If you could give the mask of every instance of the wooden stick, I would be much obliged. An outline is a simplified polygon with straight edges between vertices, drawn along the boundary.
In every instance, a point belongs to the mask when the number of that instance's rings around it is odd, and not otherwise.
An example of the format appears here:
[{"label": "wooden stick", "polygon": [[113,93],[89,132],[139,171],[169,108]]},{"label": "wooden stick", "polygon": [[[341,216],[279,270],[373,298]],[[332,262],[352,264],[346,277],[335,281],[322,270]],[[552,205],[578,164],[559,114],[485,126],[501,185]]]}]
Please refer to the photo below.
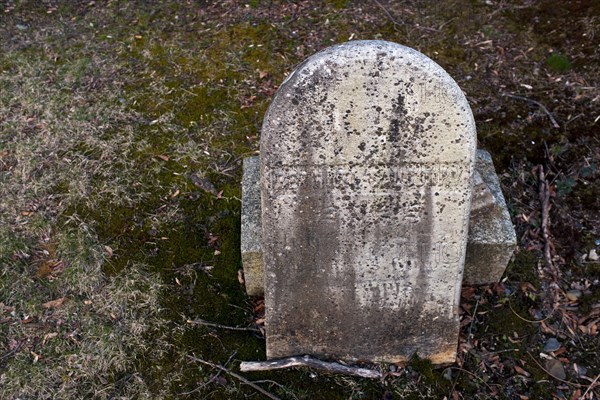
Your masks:
[{"label": "wooden stick", "polygon": [[556,276],[557,272],[552,262],[550,237],[548,224],[549,223],[550,194],[548,181],[545,178],[543,166],[539,165],[539,194],[542,212],[542,233],[544,241],[544,258],[546,267]]},{"label": "wooden stick", "polygon": [[503,96],[508,97],[516,99],[525,101],[533,104],[536,105],[544,111],[550,120],[554,128],[560,128],[560,126],[557,122],[553,116],[545,106],[539,102],[525,97],[510,94],[504,93]]},{"label": "wooden stick", "polygon": [[[224,370],[219,370],[215,375],[206,382],[204,383],[192,390],[185,392],[178,393],[179,396],[184,395],[188,395],[196,392],[209,385],[217,379],[223,371]],[[225,366],[230,362],[237,353],[237,351],[234,351],[226,362]]]},{"label": "wooden stick", "polygon": [[582,394],[581,399],[585,399],[586,395],[591,391],[596,384],[596,383],[600,377],[600,374],[598,374],[594,380],[593,380],[591,384],[587,389],[583,395]]},{"label": "wooden stick", "polygon": [[583,385],[564,380],[561,379],[557,377],[552,374],[538,362],[535,358],[531,353],[527,352],[527,353],[536,364],[541,369],[549,376],[559,381],[574,387],[581,388],[586,387]]},{"label": "wooden stick", "polygon": [[239,365],[242,372],[261,371],[283,369],[293,367],[309,367],[335,373],[357,376],[366,378],[381,379],[383,374],[379,371],[363,368],[347,366],[339,363],[322,361],[306,355],[303,357],[291,357],[275,360],[260,362],[243,362]]},{"label": "wooden stick", "polygon": [[21,349],[23,342],[21,341],[19,341],[17,345],[14,349],[8,352],[0,357],[0,361],[4,360],[4,359],[9,357],[16,353]]},{"label": "wooden stick", "polygon": [[239,380],[243,383],[248,385],[262,394],[269,398],[273,400],[281,400],[281,399],[263,389],[259,386],[248,380],[240,375],[235,373],[224,367],[220,365],[209,362],[192,356],[187,357],[192,360],[209,366],[220,370],[226,373]]},{"label": "wooden stick", "polygon": [[246,327],[235,327],[218,324],[207,321],[201,319],[198,319],[194,320],[187,320],[186,322],[190,324],[194,324],[208,326],[217,328],[222,329],[239,331],[243,331],[260,332],[260,330],[256,328]]}]

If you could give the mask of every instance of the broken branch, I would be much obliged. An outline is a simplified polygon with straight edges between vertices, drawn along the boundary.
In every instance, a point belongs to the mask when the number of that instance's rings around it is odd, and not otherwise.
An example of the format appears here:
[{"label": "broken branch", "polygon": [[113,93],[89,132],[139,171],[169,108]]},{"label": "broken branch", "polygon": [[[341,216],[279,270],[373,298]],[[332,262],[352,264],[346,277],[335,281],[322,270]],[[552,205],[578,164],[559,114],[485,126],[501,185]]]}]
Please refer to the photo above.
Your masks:
[{"label": "broken branch", "polygon": [[541,369],[549,376],[561,382],[574,387],[581,388],[586,387],[583,385],[564,380],[557,377],[550,372],[539,363],[531,353],[527,352],[527,353],[530,357],[535,363]]},{"label": "broken branch", "polygon": [[202,325],[222,329],[232,330],[239,331],[243,331],[260,332],[260,330],[256,328],[246,327],[235,327],[218,324],[207,321],[201,319],[197,319],[195,320],[187,320],[186,322],[190,324]]},{"label": "broken branch", "polygon": [[222,371],[239,380],[243,383],[251,387],[262,394],[269,398],[273,400],[279,400],[281,399],[272,394],[250,381],[240,375],[235,373],[224,367],[220,365],[209,362],[192,356],[188,356],[190,360],[204,364]]},{"label": "broken branch", "polygon": [[503,96],[528,102],[537,106],[544,111],[550,120],[553,127],[555,128],[559,128],[560,126],[557,122],[553,116],[545,106],[539,102],[525,97],[510,94],[504,93],[503,92]]},{"label": "broken branch", "polygon": [[581,398],[581,399],[585,399],[587,394],[592,390],[598,381],[599,377],[600,379],[600,374],[598,374],[594,380],[592,382],[585,392]]},{"label": "broken branch", "polygon": [[548,223],[549,218],[550,196],[549,183],[545,178],[543,166],[539,165],[539,194],[542,211],[542,234],[544,241],[544,259],[546,267],[556,276],[557,272],[554,265],[553,265],[551,253],[551,247]]},{"label": "broken branch", "polygon": [[327,362],[316,359],[306,355],[303,357],[291,357],[275,360],[260,362],[243,362],[239,365],[242,372],[261,371],[283,369],[293,367],[309,367],[322,370],[329,372],[357,376],[367,378],[379,379],[383,376],[380,371],[357,367],[353,367],[334,362]]}]

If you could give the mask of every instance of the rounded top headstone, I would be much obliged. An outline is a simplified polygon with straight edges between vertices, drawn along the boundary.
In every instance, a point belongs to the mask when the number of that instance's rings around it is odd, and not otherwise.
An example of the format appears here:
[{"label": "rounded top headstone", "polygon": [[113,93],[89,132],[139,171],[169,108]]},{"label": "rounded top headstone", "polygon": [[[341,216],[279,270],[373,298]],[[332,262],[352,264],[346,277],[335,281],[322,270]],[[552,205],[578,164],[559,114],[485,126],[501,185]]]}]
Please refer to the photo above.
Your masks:
[{"label": "rounded top headstone", "polygon": [[[261,154],[268,155],[269,162],[287,164],[293,159],[309,162],[332,162],[361,163],[373,158],[449,161],[465,160],[465,151],[473,155],[476,147],[476,130],[471,110],[461,89],[442,67],[418,51],[395,43],[377,40],[350,41],[324,49],[300,64],[281,85],[265,117],[261,140]],[[310,141],[301,139],[311,137]]]},{"label": "rounded top headstone", "polygon": [[397,362],[409,359],[415,352],[437,364],[455,360],[459,322],[458,310],[466,243],[476,142],[475,127],[471,111],[461,89],[439,65],[413,49],[385,41],[355,41],[325,49],[306,60],[283,82],[264,119],[261,140],[261,190],[267,345],[267,358],[306,354],[345,359]]}]

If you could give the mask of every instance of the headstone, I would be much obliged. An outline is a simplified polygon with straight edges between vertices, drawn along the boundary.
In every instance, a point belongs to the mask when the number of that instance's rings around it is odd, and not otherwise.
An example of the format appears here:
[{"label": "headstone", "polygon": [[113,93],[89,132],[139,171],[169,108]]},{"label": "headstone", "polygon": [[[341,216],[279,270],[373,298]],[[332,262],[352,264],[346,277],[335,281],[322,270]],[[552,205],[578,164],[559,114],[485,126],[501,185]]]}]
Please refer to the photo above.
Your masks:
[{"label": "headstone", "polygon": [[263,258],[264,256],[267,358],[308,354],[324,358],[394,362],[404,362],[415,353],[441,365],[455,360],[459,326],[458,308],[465,256],[476,143],[475,127],[471,111],[461,89],[439,65],[415,50],[385,41],[355,41],[325,49],[302,63],[281,86],[264,119],[261,141],[261,183]]},{"label": "headstone", "polygon": [[[473,178],[473,187],[465,263],[462,283],[479,285],[499,282],[511,258],[516,246],[516,236],[492,161],[491,156],[486,150],[477,149],[475,171]],[[249,296],[264,296],[264,269],[262,255],[262,228],[260,205],[260,179],[259,156],[248,156],[243,161],[241,251],[246,290]]]}]

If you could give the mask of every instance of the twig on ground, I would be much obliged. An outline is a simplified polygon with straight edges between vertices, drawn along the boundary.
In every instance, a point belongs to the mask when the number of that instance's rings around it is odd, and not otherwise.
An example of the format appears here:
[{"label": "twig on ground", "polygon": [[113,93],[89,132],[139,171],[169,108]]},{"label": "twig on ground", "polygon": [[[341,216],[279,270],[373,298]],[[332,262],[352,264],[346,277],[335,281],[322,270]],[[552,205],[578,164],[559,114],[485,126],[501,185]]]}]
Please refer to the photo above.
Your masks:
[{"label": "twig on ground", "polygon": [[599,373],[596,377],[588,387],[584,393],[581,397],[581,399],[585,399],[586,395],[591,391],[596,384],[599,378],[600,378],[600,374]]},{"label": "twig on ground", "polygon": [[[223,371],[224,370],[219,369],[217,373],[206,382],[204,383],[192,390],[187,392],[178,393],[178,395],[188,395],[196,392],[207,386],[216,380],[220,375]],[[225,364],[225,366],[228,365],[233,358],[237,353],[237,351],[234,351],[228,359]]]},{"label": "twig on ground", "polygon": [[510,301],[509,297],[507,302],[511,311],[512,311],[515,316],[524,321],[530,323],[540,323],[544,322],[549,319],[554,315],[554,311],[553,309],[552,313],[545,318],[540,320],[530,320],[523,317],[518,314],[514,309]]},{"label": "twig on ground", "polygon": [[378,371],[364,368],[347,366],[339,363],[321,361],[307,355],[303,357],[290,357],[276,360],[260,362],[242,362],[239,369],[243,372],[274,370],[302,366],[323,370],[330,372],[343,374],[368,378],[378,379],[382,377],[382,373]]},{"label": "twig on ground", "polygon": [[531,359],[536,363],[538,367],[544,371],[547,375],[559,381],[574,387],[581,388],[585,387],[586,386],[582,385],[568,381],[559,378],[553,375],[536,360],[531,353],[527,352]]},{"label": "twig on ground", "polygon": [[209,362],[193,356],[188,356],[189,359],[196,362],[207,365],[213,368],[218,369],[226,373],[251,387],[267,397],[273,400],[280,400],[280,398],[272,394],[240,375],[220,365]]},{"label": "twig on ground", "polygon": [[235,327],[223,325],[206,321],[205,321],[201,319],[197,319],[195,320],[187,320],[186,322],[190,324],[202,325],[216,328],[223,329],[238,331],[244,331],[259,332],[260,334],[260,330],[256,328],[248,327]]},{"label": "twig on ground", "polygon": [[[471,322],[467,336],[467,343],[471,344],[471,339],[472,329],[476,318],[479,301],[477,299],[476,304],[474,310],[472,314],[473,317]],[[460,377],[460,371],[456,379],[454,380],[453,385],[450,392],[450,397],[452,397],[452,393],[454,393],[454,391]],[[463,351],[460,358],[460,365],[461,367],[464,363],[464,358],[465,354]],[[459,370],[462,371],[462,368],[459,368]]]},{"label": "twig on ground", "polygon": [[[471,372],[465,369],[458,367],[449,367],[449,369],[456,370],[461,371],[459,372],[464,372],[476,379],[482,382],[491,392],[495,392],[495,390],[486,382],[482,378]],[[452,389],[451,395],[452,397],[452,392],[454,392],[454,385]]]},{"label": "twig on ground", "polygon": [[537,106],[544,111],[550,120],[553,127],[556,128],[560,128],[560,126],[557,122],[554,117],[550,112],[544,105],[539,102],[535,100],[520,96],[506,93],[503,93],[503,96],[520,100],[528,102]]},{"label": "twig on ground", "polygon": [[18,343],[15,347],[15,348],[5,354],[1,356],[0,357],[0,361],[5,360],[3,359],[8,358],[19,351],[21,348],[23,343],[22,342],[18,342]]},{"label": "twig on ground", "polygon": [[[395,19],[389,11],[377,0],[372,0],[379,6],[377,7],[381,8],[388,18],[394,25],[394,30],[398,31],[397,30],[396,27],[405,25],[407,24],[403,24]],[[451,21],[451,20],[446,22],[438,29],[425,26],[416,25],[412,25],[412,27],[417,27],[415,28],[436,32],[441,32],[441,27],[442,27],[447,23]]]},{"label": "twig on ground", "polygon": [[552,262],[551,247],[548,223],[549,219],[550,199],[550,193],[548,181],[545,178],[543,166],[539,165],[539,195],[542,211],[542,234],[544,241],[544,257],[545,265],[556,278],[558,272]]},{"label": "twig on ground", "polygon": [[377,0],[373,0],[384,12],[388,18],[394,25],[394,29],[396,30],[396,26],[400,26],[401,24],[397,21],[395,19],[387,9]]}]

